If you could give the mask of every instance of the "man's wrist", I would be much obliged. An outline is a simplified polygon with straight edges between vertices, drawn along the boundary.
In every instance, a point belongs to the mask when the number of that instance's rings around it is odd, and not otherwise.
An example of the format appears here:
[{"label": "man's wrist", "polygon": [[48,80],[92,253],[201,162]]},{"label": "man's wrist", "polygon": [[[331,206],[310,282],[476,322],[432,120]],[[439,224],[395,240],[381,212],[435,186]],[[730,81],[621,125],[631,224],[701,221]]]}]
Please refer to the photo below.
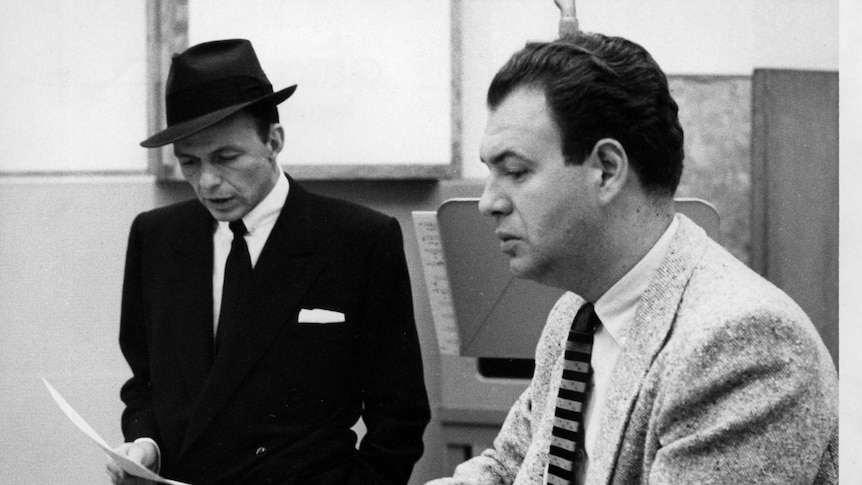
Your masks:
[{"label": "man's wrist", "polygon": [[155,466],[150,468],[152,471],[158,474],[160,471],[161,466],[160,449],[156,441],[151,438],[147,437],[141,437],[134,440],[134,444],[151,444],[155,452]]}]

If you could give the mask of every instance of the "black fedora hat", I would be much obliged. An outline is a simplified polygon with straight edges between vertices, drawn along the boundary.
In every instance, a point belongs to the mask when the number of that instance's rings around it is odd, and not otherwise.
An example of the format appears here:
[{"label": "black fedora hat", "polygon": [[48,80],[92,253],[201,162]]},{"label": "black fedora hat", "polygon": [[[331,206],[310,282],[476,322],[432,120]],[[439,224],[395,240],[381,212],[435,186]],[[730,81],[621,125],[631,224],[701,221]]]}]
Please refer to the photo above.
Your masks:
[{"label": "black fedora hat", "polygon": [[152,148],[169,144],[198,132],[253,104],[262,103],[278,104],[290,97],[296,89],[296,84],[275,92],[263,71],[250,42],[244,39],[229,39],[198,44],[173,57],[166,87],[165,102],[167,123],[168,127],[140,143],[142,147]]}]

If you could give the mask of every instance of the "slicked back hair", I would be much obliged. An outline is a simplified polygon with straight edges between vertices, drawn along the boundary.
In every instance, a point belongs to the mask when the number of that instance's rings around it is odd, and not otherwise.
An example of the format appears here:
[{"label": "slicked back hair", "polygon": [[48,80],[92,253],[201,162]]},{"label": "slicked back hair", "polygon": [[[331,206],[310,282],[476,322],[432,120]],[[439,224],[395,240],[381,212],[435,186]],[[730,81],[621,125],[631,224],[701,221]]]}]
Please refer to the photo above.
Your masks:
[{"label": "slicked back hair", "polygon": [[495,109],[515,90],[522,87],[535,88],[543,92],[552,115],[561,133],[563,154],[567,163],[581,164],[601,138],[616,139],[625,149],[631,165],[649,194],[669,197],[675,193],[683,168],[683,130],[678,119],[678,106],[670,94],[666,76],[647,51],[639,45],[626,39],[595,34],[582,33],[576,37],[541,43],[530,43],[513,55],[495,76],[488,91],[487,102],[490,109]]}]

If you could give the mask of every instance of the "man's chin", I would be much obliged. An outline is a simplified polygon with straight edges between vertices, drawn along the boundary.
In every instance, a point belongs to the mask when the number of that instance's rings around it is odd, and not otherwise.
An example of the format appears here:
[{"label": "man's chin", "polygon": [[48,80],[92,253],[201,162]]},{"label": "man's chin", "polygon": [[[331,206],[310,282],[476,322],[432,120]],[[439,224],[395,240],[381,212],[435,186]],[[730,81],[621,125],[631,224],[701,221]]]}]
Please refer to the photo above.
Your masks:
[{"label": "man's chin", "polygon": [[512,257],[509,261],[509,270],[514,276],[520,279],[535,280],[537,276],[537,272],[535,266],[522,258]]},{"label": "man's chin", "polygon": [[547,266],[536,264],[536,261],[522,258],[511,258],[509,261],[509,268],[510,272],[514,277],[525,280],[529,280],[545,286],[555,287],[561,287],[558,282],[552,278]]},{"label": "man's chin", "polygon": [[240,219],[244,215],[241,210],[237,208],[229,209],[225,209],[215,208],[205,203],[205,206],[212,216],[216,221],[229,222]]}]

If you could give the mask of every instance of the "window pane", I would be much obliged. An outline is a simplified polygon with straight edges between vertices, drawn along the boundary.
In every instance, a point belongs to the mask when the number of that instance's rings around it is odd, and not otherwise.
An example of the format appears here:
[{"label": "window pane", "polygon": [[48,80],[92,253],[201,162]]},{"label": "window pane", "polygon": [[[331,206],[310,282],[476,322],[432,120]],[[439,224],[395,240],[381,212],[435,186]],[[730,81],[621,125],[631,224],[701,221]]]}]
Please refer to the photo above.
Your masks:
[{"label": "window pane", "polygon": [[286,164],[398,164],[451,163],[451,71],[449,2],[438,0],[380,0],[360,2],[309,0],[254,0],[239,2],[228,0],[189,0],[189,45],[216,39],[240,37],[251,40],[262,65],[276,90],[298,83],[297,92],[279,108],[288,141],[280,161]]},{"label": "window pane", "polygon": [[145,171],[147,153],[137,145],[146,135],[146,35],[145,2],[118,2],[114,0],[29,0],[25,2],[5,2],[0,20],[0,73],[0,140],[0,172]]}]

